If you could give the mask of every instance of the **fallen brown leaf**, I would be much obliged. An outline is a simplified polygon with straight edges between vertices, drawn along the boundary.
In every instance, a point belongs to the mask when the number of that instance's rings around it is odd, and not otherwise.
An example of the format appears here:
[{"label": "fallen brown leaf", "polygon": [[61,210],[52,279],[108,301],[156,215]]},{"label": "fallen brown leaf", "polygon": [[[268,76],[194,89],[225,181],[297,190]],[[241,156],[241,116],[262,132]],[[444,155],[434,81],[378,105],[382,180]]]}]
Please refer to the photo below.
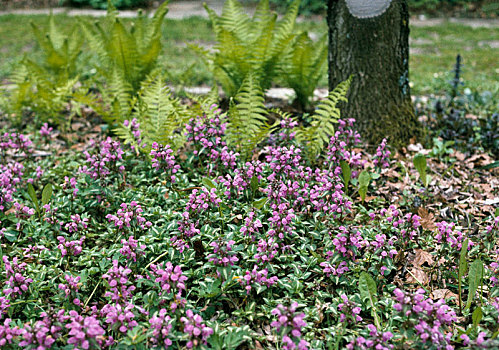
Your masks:
[{"label": "fallen brown leaf", "polygon": [[433,256],[429,253],[421,249],[416,249],[415,252],[415,257],[412,262],[412,263],[415,267],[419,268],[425,263],[430,267],[434,265],[434,261]]},{"label": "fallen brown leaf", "polygon": [[455,298],[454,299],[454,301],[457,305],[458,301],[458,295],[454,293],[447,289],[436,289],[438,290],[434,290],[430,295],[430,298],[434,300],[447,299]]},{"label": "fallen brown leaf", "polygon": [[409,272],[406,276],[406,283],[413,284],[417,283],[419,284],[426,285],[428,284],[430,280],[427,274],[421,269],[417,267],[413,267],[409,270]]},{"label": "fallen brown leaf", "polygon": [[435,223],[434,215],[431,213],[426,209],[422,207],[421,206],[418,210],[418,214],[421,218],[421,224],[424,229],[429,230],[433,230],[436,228]]}]

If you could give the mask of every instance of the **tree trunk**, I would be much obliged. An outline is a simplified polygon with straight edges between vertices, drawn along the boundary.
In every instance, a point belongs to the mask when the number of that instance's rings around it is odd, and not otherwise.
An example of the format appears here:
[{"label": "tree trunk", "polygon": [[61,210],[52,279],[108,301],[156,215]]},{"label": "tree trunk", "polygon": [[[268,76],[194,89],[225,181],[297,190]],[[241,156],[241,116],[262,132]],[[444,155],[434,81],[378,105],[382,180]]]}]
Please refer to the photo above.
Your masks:
[{"label": "tree trunk", "polygon": [[408,143],[411,138],[418,137],[420,130],[412,105],[408,78],[409,44],[409,16],[407,0],[393,0],[386,12],[374,18],[356,18],[350,13],[345,0],[328,0],[327,18],[329,30],[329,84],[330,90],[353,73],[354,77],[348,96],[349,102],[342,110],[343,118],[356,118],[358,129],[365,140],[371,143],[377,143],[386,136],[392,145],[399,146]]}]

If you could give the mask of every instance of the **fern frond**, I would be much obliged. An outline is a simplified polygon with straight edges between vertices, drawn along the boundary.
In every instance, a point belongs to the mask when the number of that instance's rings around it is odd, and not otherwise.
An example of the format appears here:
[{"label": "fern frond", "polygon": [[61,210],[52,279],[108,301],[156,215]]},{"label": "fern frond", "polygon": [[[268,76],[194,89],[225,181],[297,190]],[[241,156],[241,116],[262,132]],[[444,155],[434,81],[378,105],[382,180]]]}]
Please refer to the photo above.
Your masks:
[{"label": "fern frond", "polygon": [[295,0],[288,8],[283,18],[279,22],[276,27],[275,32],[273,50],[273,54],[281,52],[282,53],[289,43],[293,36],[293,32],[301,0]]},{"label": "fern frond", "polygon": [[103,97],[111,109],[111,114],[102,116],[106,121],[111,123],[122,122],[125,120],[130,118],[133,106],[133,101],[132,96],[133,91],[132,87],[125,79],[118,68],[114,68],[108,82],[108,88],[102,91]]},{"label": "fern frond", "polygon": [[321,77],[325,72],[327,60],[327,42],[324,36],[316,43],[311,40],[305,31],[295,38],[292,45],[292,49],[290,53],[285,59],[286,63],[285,65],[284,84],[294,89],[296,100],[303,109],[310,104],[315,89]]},{"label": "fern frond", "polygon": [[248,159],[255,148],[268,134],[272,127],[267,122],[267,111],[264,104],[264,98],[262,89],[258,84],[258,80],[253,74],[249,74],[243,82],[239,91],[231,102],[229,110],[229,120],[227,128],[227,138],[228,144],[236,148],[244,159]]},{"label": "fern frond", "polygon": [[[139,92],[132,117],[137,119],[140,125],[141,135],[142,142],[147,145],[143,150],[147,152],[154,141],[160,144],[170,144],[174,150],[181,147],[185,141],[183,137],[183,129],[190,116],[186,109],[177,98],[174,98],[169,88],[165,86],[161,75],[148,77],[143,83]],[[117,134],[128,142],[135,142],[130,138],[130,134],[124,126],[120,125],[116,130]]]},{"label": "fern frond", "polygon": [[247,40],[250,32],[250,26],[251,24],[249,16],[245,12],[244,7],[236,0],[227,0],[223,7],[222,14],[219,18],[219,23],[221,27],[225,30],[232,32],[240,40]]},{"label": "fern frond", "polygon": [[341,101],[348,102],[346,97],[352,80],[352,75],[348,79],[340,83],[334,90],[330,92],[327,98],[320,103],[315,112],[311,117],[311,126],[299,128],[296,134],[297,139],[305,148],[309,156],[313,159],[316,158],[329,142],[330,137],[334,135],[334,124],[337,123],[341,116],[337,103]]},{"label": "fern frond", "polygon": [[48,37],[50,41],[53,45],[54,49],[58,50],[62,48],[63,45],[66,38],[66,37],[57,27],[53,16],[52,13],[49,17]]}]

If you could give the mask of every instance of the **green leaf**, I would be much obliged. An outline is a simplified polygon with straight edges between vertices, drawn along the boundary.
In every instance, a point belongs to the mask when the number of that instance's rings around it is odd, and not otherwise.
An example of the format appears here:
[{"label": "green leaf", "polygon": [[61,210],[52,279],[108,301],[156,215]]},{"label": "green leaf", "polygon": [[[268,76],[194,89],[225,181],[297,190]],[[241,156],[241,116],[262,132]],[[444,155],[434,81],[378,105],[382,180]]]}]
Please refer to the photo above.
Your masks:
[{"label": "green leaf", "polygon": [[212,188],[216,188],[216,184],[210,179],[206,177],[205,176],[202,180],[202,184],[207,188],[214,189]]},{"label": "green leaf", "polygon": [[483,263],[480,259],[476,259],[470,266],[469,275],[468,274],[469,284],[469,290],[467,303],[465,308],[470,308],[472,301],[479,286],[482,282],[484,271],[484,267]]},{"label": "green leaf", "polygon": [[468,244],[468,239],[466,239],[463,244],[461,250],[460,254],[459,267],[459,278],[461,279],[465,274],[467,270],[467,261],[466,256],[467,258]]},{"label": "green leaf", "polygon": [[368,187],[369,183],[370,183],[371,177],[369,173],[365,170],[364,170],[360,173],[358,183],[359,183],[359,187]]},{"label": "green leaf", "polygon": [[260,210],[267,202],[268,198],[264,197],[263,198],[256,200],[253,203],[253,207],[256,209]]},{"label": "green leaf", "polygon": [[496,207],[495,213],[495,217],[499,216],[499,206],[497,209]]},{"label": "green leaf", "polygon": [[476,328],[480,322],[483,316],[483,312],[481,307],[477,307],[474,311],[472,315],[473,326]]},{"label": "green leaf", "polygon": [[42,206],[43,206],[49,203],[52,196],[53,188],[52,190],[52,186],[49,182],[44,188],[42,192]]},{"label": "green leaf", "polygon": [[369,184],[371,180],[371,177],[369,173],[365,170],[360,173],[358,180],[358,184],[359,188],[358,187],[358,192],[362,200],[363,201],[364,201],[366,196]]},{"label": "green leaf", "polygon": [[251,179],[250,186],[252,193],[255,194],[258,189],[258,184],[259,186],[258,179],[256,176],[253,176]]},{"label": "green leaf", "polygon": [[8,241],[12,243],[16,241],[19,232],[17,230],[9,229],[11,230],[4,231],[4,236]]},{"label": "green leaf", "polygon": [[374,318],[375,326],[379,329],[381,328],[379,318],[377,314],[376,308],[377,302],[377,289],[376,284],[372,277],[368,273],[363,271],[360,275],[359,280],[359,290],[361,297],[362,301],[372,310],[372,314]]},{"label": "green leaf", "polygon": [[32,201],[35,206],[36,211],[39,212],[39,205],[38,198],[37,198],[35,190],[32,184],[30,183],[28,183],[28,193]]},{"label": "green leaf", "polygon": [[414,165],[418,172],[420,176],[420,178],[424,186],[427,187],[428,183],[428,179],[426,174],[427,166],[427,162],[426,158],[423,154],[417,153],[419,154],[416,154],[413,160]]},{"label": "green leaf", "polygon": [[349,163],[343,160],[340,161],[340,166],[342,170],[343,181],[345,185],[345,189],[347,189],[350,181],[352,172]]}]

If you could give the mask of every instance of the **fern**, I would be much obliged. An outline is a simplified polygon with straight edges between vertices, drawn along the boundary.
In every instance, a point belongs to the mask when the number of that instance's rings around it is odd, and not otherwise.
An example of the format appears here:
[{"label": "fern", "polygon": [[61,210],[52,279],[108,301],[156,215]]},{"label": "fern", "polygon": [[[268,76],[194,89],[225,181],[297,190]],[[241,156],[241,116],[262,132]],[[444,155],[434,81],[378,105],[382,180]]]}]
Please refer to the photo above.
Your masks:
[{"label": "fern", "polygon": [[325,72],[327,60],[327,40],[326,35],[315,43],[311,40],[306,32],[305,32],[296,37],[292,45],[292,49],[290,54],[286,60],[286,74],[283,75],[285,85],[291,87],[294,91],[296,96],[295,100],[300,108],[304,109],[309,106],[315,89],[318,84],[321,77]]},{"label": "fern", "polygon": [[94,51],[99,59],[98,71],[107,81],[111,80],[111,75],[120,74],[135,93],[140,89],[142,81],[153,71],[162,48],[161,41],[161,27],[165,16],[168,11],[167,6],[169,1],[164,1],[156,11],[152,19],[149,19],[141,12],[132,27],[128,30],[117,16],[117,10],[109,3],[106,19],[102,26],[98,21],[92,24],[87,21],[81,20],[81,28],[92,51]]},{"label": "fern", "polygon": [[226,0],[221,17],[205,5],[212,23],[217,39],[216,51],[212,53],[198,49],[195,49],[203,58],[217,81],[229,97],[236,96],[247,76],[251,73],[263,90],[268,89],[278,76],[284,72],[284,58],[289,50],[295,35],[293,31],[300,0],[295,0],[289,8],[282,20],[277,21],[277,15],[270,12],[268,0],[260,1],[253,17],[249,18],[244,12],[242,5],[237,0]]},{"label": "fern", "polygon": [[[140,125],[142,143],[146,145],[142,150],[149,151],[153,141],[163,145],[168,144],[174,149],[180,148],[185,143],[184,134],[182,131],[190,116],[186,109],[177,98],[174,98],[170,90],[165,86],[161,75],[157,75],[146,79],[143,83],[133,107],[135,108],[131,118],[136,118]],[[116,134],[124,139],[126,143],[135,143],[136,141],[128,128],[121,123],[119,127],[115,129]]]},{"label": "fern", "polygon": [[57,27],[53,15],[49,17],[47,28],[40,28],[31,22],[32,30],[38,45],[42,50],[41,59],[36,62],[26,57],[22,59],[10,78],[15,86],[10,97],[13,102],[8,106],[11,112],[21,117],[24,109],[29,109],[43,120],[50,120],[56,123],[62,123],[65,117],[60,113],[65,111],[70,103],[78,77],[77,70],[77,60],[81,52],[82,38],[76,33],[75,26],[66,32]]},{"label": "fern", "polygon": [[238,92],[230,104],[229,111],[229,121],[226,135],[228,144],[237,149],[243,159],[248,159],[256,146],[270,134],[275,125],[270,125],[267,121],[267,111],[264,104],[263,92],[257,81],[256,77],[251,73],[244,81]]},{"label": "fern", "polygon": [[340,110],[337,106],[337,103],[341,101],[348,102],[346,97],[352,80],[352,75],[348,79],[340,83],[334,90],[330,92],[327,98],[320,103],[315,112],[311,117],[311,124],[307,127],[300,127],[296,134],[296,138],[302,145],[311,159],[315,159],[321,152],[329,142],[330,137],[334,135],[334,124],[337,123],[340,118]]}]

